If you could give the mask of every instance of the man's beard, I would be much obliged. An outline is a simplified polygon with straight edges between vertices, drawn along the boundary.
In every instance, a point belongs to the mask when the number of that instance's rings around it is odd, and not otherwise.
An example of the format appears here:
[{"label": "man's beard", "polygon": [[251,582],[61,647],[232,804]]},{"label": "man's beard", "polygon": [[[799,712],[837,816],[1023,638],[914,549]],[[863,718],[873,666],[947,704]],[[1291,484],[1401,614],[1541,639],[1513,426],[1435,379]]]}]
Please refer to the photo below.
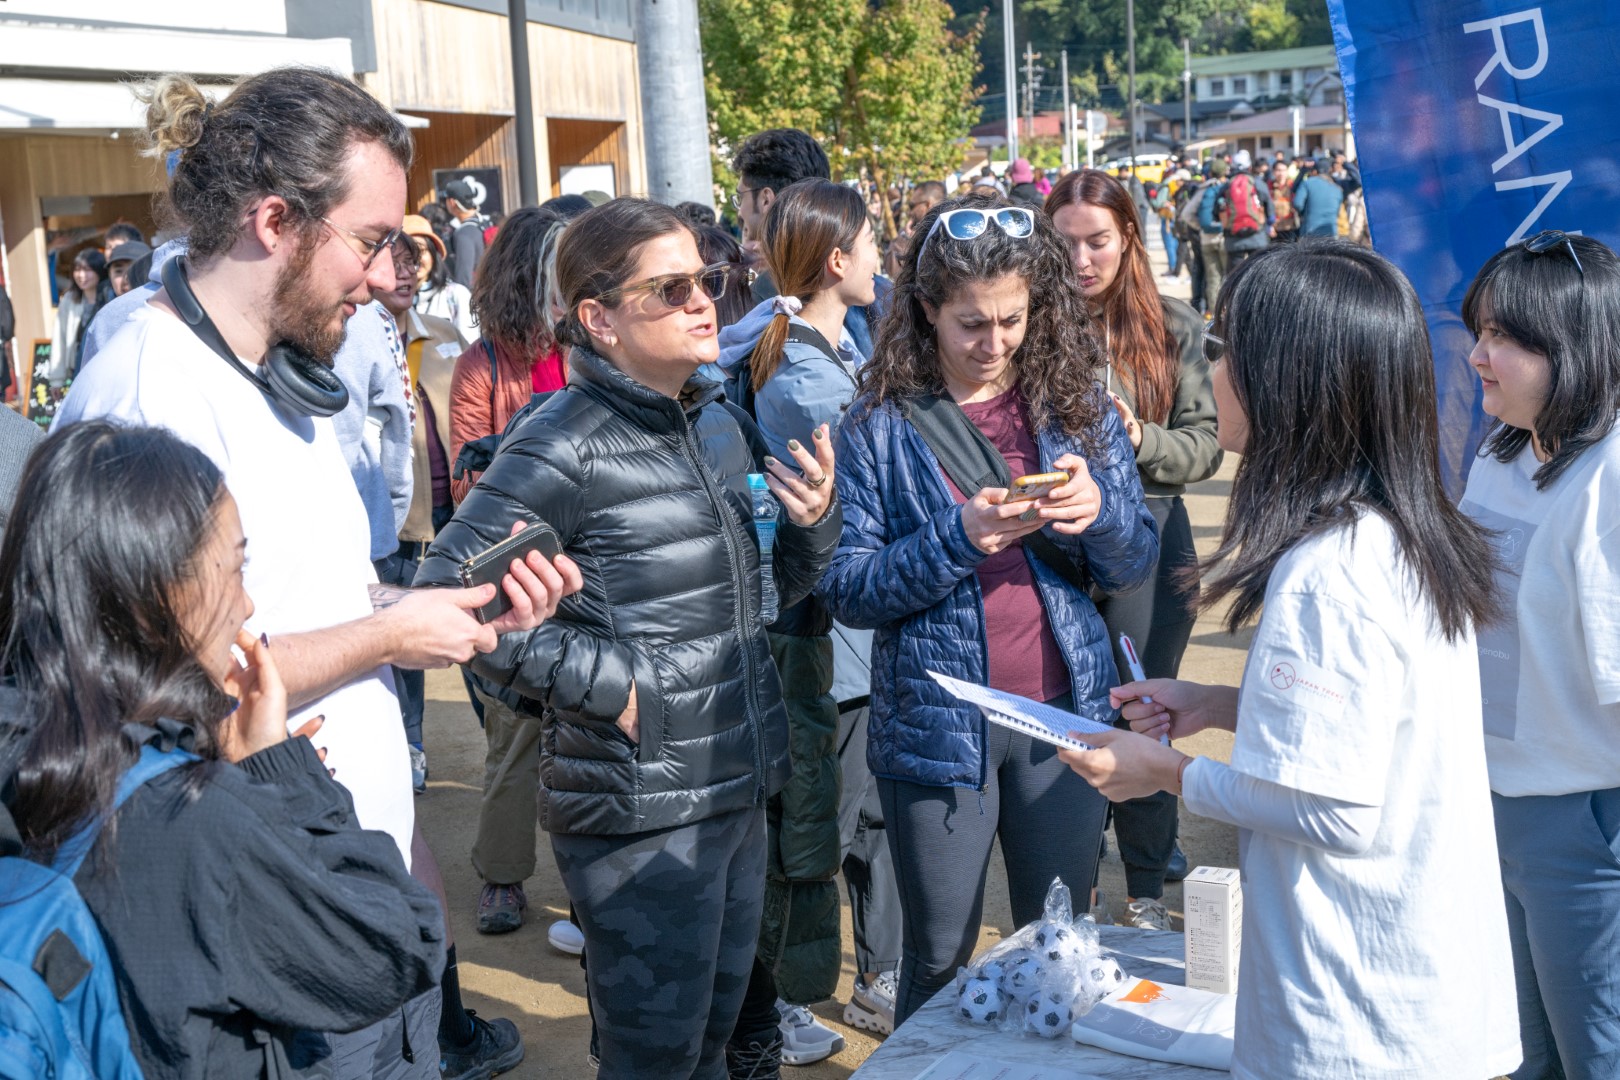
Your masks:
[{"label": "man's beard", "polygon": [[[299,250],[278,275],[273,292],[269,335],[273,343],[287,343],[319,362],[330,366],[345,337],[347,320],[341,317],[341,303],[331,306],[317,297],[318,285],[309,271],[320,244],[307,240],[300,243]],[[335,329],[331,322],[334,315],[340,316]]]}]

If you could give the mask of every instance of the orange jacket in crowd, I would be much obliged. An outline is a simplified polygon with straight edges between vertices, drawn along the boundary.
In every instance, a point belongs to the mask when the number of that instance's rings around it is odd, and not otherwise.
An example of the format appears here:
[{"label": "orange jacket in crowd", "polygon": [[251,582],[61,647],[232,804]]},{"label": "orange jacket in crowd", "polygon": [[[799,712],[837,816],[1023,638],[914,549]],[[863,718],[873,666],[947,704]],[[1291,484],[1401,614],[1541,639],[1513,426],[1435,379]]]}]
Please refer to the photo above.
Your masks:
[{"label": "orange jacket in crowd", "polygon": [[[561,389],[565,382],[565,367],[560,353],[554,348],[539,359],[521,358],[499,344],[494,346],[497,359],[496,385],[491,389],[491,362],[485,338],[468,347],[457,359],[451,387],[450,416],[451,449],[449,454],[453,478],[455,461],[466,443],[504,430],[511,417],[528,403],[534,393]],[[458,505],[480,475],[469,473],[451,481],[452,497]]]}]

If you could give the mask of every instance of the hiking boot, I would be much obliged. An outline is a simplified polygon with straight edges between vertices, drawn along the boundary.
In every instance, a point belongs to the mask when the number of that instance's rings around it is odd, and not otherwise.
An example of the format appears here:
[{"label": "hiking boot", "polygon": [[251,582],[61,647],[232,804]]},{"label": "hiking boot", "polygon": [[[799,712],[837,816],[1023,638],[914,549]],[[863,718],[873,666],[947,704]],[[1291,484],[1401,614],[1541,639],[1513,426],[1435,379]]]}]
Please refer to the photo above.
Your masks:
[{"label": "hiking boot", "polygon": [[822,1060],[840,1051],[844,1045],[844,1037],[820,1022],[806,1007],[790,1005],[779,999],[776,1005],[780,1016],[779,1029],[782,1035],[781,1060],[783,1064],[794,1066],[811,1064]]},{"label": "hiking boot", "polygon": [[524,911],[527,902],[522,883],[502,884],[486,882],[480,892],[478,904],[477,931],[484,934],[499,934],[514,931],[522,925]]},{"label": "hiking boot", "polygon": [[552,923],[547,932],[548,942],[553,948],[562,953],[573,956],[579,956],[584,952],[585,941],[582,931],[573,923],[567,920],[559,920]]},{"label": "hiking boot", "polygon": [[485,1080],[517,1066],[524,1058],[525,1053],[522,1038],[513,1022],[502,1017],[487,1022],[468,1009],[467,1014],[474,1026],[474,1036],[466,1046],[459,1048],[446,1048],[441,1044],[441,1073],[443,1080]]},{"label": "hiking boot", "polygon": [[424,748],[419,744],[412,743],[408,746],[413,791],[418,795],[425,793],[428,776],[428,766]]},{"label": "hiking boot", "polygon": [[1174,846],[1165,874],[1165,880],[1169,882],[1179,882],[1184,880],[1190,872],[1188,861],[1181,849],[1178,841]]},{"label": "hiking boot", "polygon": [[728,1080],[780,1080],[780,1069],[782,1062],[782,1039],[778,1036],[765,1043],[728,1044],[726,1048],[727,1074]]},{"label": "hiking boot", "polygon": [[1140,929],[1153,930],[1172,930],[1170,913],[1159,899],[1148,898],[1129,902],[1127,906],[1127,924]]},{"label": "hiking boot", "polygon": [[856,977],[850,1002],[843,1010],[843,1022],[848,1026],[886,1036],[893,1033],[897,995],[897,972],[889,971],[881,973],[869,984]]}]

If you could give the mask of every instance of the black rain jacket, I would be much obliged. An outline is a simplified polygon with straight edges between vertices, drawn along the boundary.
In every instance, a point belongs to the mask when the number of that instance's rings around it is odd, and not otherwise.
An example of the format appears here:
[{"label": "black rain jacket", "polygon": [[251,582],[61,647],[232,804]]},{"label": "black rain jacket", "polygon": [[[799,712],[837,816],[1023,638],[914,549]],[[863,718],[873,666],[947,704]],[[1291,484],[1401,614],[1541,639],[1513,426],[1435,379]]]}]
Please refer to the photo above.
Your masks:
[{"label": "black rain jacket", "polygon": [[[762,470],[764,444],[748,415],[723,401],[721,384],[695,377],[676,400],[636,382],[588,349],[574,348],[569,359],[569,383],[504,438],[493,462],[436,539],[416,578],[416,585],[457,585],[459,563],[509,535],[513,522],[543,520],[556,529],[583,574],[585,586],[535,631],[504,635],[494,652],[474,658],[471,670],[546,718],[542,739],[542,825],[553,834],[625,835],[690,823],[764,802],[784,785],[789,767],[786,712],[761,613],[760,555],[746,476]],[[831,561],[843,521],[836,498],[820,522],[803,529],[780,515],[772,563],[782,609],[807,596]],[[615,726],[635,685],[640,725],[639,746]]]}]

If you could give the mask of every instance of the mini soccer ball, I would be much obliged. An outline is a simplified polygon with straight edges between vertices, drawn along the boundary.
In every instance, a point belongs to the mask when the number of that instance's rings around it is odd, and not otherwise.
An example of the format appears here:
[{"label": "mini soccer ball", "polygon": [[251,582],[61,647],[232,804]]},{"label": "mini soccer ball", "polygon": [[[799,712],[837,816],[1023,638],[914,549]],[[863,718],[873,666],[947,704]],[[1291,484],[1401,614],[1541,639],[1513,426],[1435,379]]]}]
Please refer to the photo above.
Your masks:
[{"label": "mini soccer ball", "polygon": [[1095,958],[1082,969],[1081,980],[1085,995],[1094,1002],[1099,1001],[1117,989],[1125,982],[1127,976],[1116,960],[1112,957],[1099,956]]},{"label": "mini soccer ball", "polygon": [[1063,923],[1050,922],[1040,925],[1034,936],[1034,949],[1047,963],[1062,965],[1077,965],[1085,959],[1087,951],[1084,941],[1076,931]]},{"label": "mini soccer ball", "polygon": [[973,977],[989,980],[994,982],[999,986],[1004,978],[1005,966],[1000,960],[995,960],[984,963]]},{"label": "mini soccer ball", "polygon": [[994,981],[983,978],[970,978],[966,982],[959,998],[959,1011],[961,1018],[972,1024],[984,1026],[996,1023],[1003,1014],[1005,1007],[1005,997]]},{"label": "mini soccer ball", "polygon": [[1020,1002],[1024,1001],[1037,990],[1043,970],[1043,966],[1039,957],[1029,950],[1019,950],[1009,956],[1005,963],[1002,981],[1002,988],[1009,997]]},{"label": "mini soccer ball", "polygon": [[1066,1031],[1073,1020],[1073,1006],[1069,996],[1059,991],[1044,991],[1032,997],[1025,1008],[1025,1030],[1045,1038],[1054,1038]]}]

